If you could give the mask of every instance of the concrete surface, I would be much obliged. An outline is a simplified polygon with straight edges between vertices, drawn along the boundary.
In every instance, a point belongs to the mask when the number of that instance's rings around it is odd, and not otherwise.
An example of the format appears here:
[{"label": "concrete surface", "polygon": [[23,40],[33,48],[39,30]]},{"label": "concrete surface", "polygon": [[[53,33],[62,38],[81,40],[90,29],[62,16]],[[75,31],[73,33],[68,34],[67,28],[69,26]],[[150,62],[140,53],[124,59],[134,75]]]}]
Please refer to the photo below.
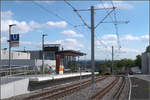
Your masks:
[{"label": "concrete surface", "polygon": [[17,80],[18,79],[11,81],[7,83],[3,84],[0,85],[0,99],[10,98],[10,97],[23,94],[28,93],[28,91],[29,79],[19,79]]},{"label": "concrete surface", "polygon": [[143,80],[148,81],[150,82],[150,75],[131,75],[128,77],[135,77]]},{"label": "concrete surface", "polygon": [[[68,73],[70,74],[65,74],[61,75],[63,74],[59,75],[60,74],[56,75],[47,75],[33,76],[28,76],[30,80],[30,81],[39,82],[50,80],[62,79],[63,77],[63,79],[66,78],[75,77],[80,76],[80,73]],[[91,72],[82,72],[81,74],[82,76],[91,75]],[[96,71],[95,74],[98,74]]]},{"label": "concrete surface", "polygon": [[148,81],[143,80],[138,78],[132,77],[131,78],[132,87],[131,92],[131,99],[129,100],[150,100],[150,82]]}]

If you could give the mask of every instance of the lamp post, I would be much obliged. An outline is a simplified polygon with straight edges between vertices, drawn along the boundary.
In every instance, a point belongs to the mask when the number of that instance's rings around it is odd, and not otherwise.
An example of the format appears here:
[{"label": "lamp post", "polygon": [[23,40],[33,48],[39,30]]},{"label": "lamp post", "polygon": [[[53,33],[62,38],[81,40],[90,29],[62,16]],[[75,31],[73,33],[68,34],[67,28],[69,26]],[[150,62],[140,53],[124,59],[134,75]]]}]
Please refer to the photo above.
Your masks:
[{"label": "lamp post", "polygon": [[11,33],[11,30],[12,26],[16,26],[16,24],[13,24],[9,25],[9,41],[8,39],[9,45],[9,70],[10,68],[9,73],[11,76],[11,62],[10,64],[11,60],[11,35],[10,37]]},{"label": "lamp post", "polygon": [[1,36],[2,32],[0,32],[0,62],[1,60],[1,50],[2,52],[1,48],[2,42],[1,44],[2,40],[1,37],[2,39],[2,34]]},{"label": "lamp post", "polygon": [[42,37],[42,71],[44,75],[44,37],[49,35],[45,34],[43,34]]}]

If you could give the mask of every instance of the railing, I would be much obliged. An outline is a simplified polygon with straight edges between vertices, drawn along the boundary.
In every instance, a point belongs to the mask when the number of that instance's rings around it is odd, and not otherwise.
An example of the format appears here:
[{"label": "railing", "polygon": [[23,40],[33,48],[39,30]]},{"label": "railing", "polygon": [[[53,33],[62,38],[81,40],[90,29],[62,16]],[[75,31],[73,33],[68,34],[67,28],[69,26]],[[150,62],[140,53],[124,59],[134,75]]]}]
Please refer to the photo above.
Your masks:
[{"label": "railing", "polygon": [[[10,69],[11,68],[0,68],[0,77],[14,76],[23,75],[27,75],[32,73],[33,74],[37,73],[37,71],[33,69],[30,69],[32,68],[28,66],[24,66],[22,67],[13,67]],[[8,72],[10,72],[11,69],[11,76],[10,73]]]}]

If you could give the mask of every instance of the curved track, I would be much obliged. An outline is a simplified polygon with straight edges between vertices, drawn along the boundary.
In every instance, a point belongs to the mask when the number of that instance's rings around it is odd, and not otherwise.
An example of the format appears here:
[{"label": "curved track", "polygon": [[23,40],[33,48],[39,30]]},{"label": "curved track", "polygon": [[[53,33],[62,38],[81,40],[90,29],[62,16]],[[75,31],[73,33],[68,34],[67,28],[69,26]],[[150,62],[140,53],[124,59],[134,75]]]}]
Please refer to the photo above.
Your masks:
[{"label": "curved track", "polygon": [[111,89],[112,91],[113,87],[116,87],[114,86],[119,84],[116,83],[119,83],[119,79],[121,79],[121,83],[120,83],[117,89],[115,89],[115,92],[112,97],[114,97],[111,99],[116,100],[122,100],[120,98],[124,88],[126,84],[126,80],[125,77],[120,78],[122,77],[116,77],[114,81],[108,85],[100,91],[93,95],[90,99],[91,100],[99,100],[103,98],[106,94],[110,92]]},{"label": "curved track", "polygon": [[[43,91],[40,93],[35,94],[27,97],[22,100],[29,100],[33,99],[31,100],[35,99],[37,100],[38,99],[42,100],[51,99],[56,98],[54,99],[60,98],[67,95],[72,93],[76,91],[80,91],[79,90],[87,87],[91,84],[91,80],[89,79],[87,80],[85,80],[80,82],[64,85],[66,86],[60,87],[56,87],[50,90],[44,91]],[[96,79],[95,77],[95,82],[98,82],[103,80],[107,77],[97,77]]]},{"label": "curved track", "polygon": [[[67,84],[63,86],[59,86],[52,88],[49,90],[45,90],[41,92],[34,94],[24,98],[23,100],[54,100],[60,98],[61,98],[68,95],[78,91],[85,88],[89,87],[91,85],[91,81],[90,79],[86,80],[88,79],[84,80],[74,83]],[[122,99],[120,98],[123,93],[123,90],[127,82],[126,83],[126,78],[122,76],[117,76],[119,77],[115,77],[115,79],[105,87],[103,89],[99,91],[95,94],[90,97],[89,100],[99,100],[101,99],[108,93],[113,89],[113,87],[117,86],[117,88],[114,88],[114,91],[112,95],[111,93],[112,97],[112,100],[118,100]],[[95,80],[95,82],[99,82],[107,78],[108,77],[96,77]]]}]

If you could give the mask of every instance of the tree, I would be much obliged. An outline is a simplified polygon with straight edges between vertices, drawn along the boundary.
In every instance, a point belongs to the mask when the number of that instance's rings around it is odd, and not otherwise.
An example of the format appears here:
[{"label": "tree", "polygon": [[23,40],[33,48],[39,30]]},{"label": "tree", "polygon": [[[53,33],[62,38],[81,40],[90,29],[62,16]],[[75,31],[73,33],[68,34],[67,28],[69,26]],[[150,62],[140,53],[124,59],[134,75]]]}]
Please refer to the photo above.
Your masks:
[{"label": "tree", "polygon": [[99,70],[98,68],[100,74],[101,73],[102,73],[105,68],[111,68],[112,66],[112,61],[106,61],[104,62],[100,62],[99,65]]},{"label": "tree", "polygon": [[69,61],[67,66],[70,70],[71,69],[72,72],[76,72],[77,71],[77,67],[78,67],[76,62],[70,61],[70,63]]},{"label": "tree", "polygon": [[[132,67],[136,66],[135,63],[135,61],[130,59],[120,59],[122,60],[118,60],[114,61],[113,68],[113,69],[115,72],[119,72],[122,68],[123,67]],[[108,67],[112,67],[112,61],[108,61],[106,62],[100,62],[99,65],[99,72],[102,72],[104,68]]]},{"label": "tree", "polygon": [[135,64],[137,66],[141,69],[141,55],[137,55],[136,57]]},{"label": "tree", "polygon": [[135,65],[135,64],[134,60],[128,59],[121,59],[119,62],[118,60],[117,67],[134,67]]}]

